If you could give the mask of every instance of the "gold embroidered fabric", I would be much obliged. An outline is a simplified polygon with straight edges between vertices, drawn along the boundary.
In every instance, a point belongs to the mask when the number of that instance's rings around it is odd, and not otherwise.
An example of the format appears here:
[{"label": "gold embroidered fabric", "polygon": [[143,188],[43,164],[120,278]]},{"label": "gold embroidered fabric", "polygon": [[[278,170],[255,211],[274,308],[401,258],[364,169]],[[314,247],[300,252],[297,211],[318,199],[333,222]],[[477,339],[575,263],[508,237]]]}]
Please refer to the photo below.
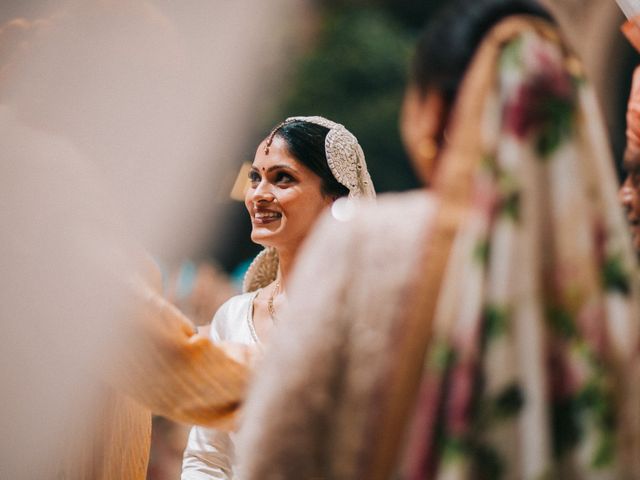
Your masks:
[{"label": "gold embroidered fabric", "polygon": [[349,189],[349,198],[375,198],[375,191],[366,163],[364,153],[355,136],[343,125],[332,121],[320,116],[301,116],[287,118],[286,122],[297,120],[321,125],[329,129],[325,141],[325,151],[328,165],[337,181]]}]

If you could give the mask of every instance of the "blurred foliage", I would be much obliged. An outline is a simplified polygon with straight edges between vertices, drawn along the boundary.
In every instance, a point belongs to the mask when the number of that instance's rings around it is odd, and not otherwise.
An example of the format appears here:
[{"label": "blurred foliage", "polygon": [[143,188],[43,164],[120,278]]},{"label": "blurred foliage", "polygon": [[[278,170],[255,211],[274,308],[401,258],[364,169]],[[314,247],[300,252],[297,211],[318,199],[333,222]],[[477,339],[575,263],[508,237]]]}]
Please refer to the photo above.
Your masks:
[{"label": "blurred foliage", "polygon": [[357,136],[364,150],[374,183],[378,191],[402,190],[417,187],[417,182],[402,148],[398,128],[398,118],[414,36],[393,19],[377,8],[346,8],[342,9],[331,9],[324,15],[315,47],[308,55],[302,58],[278,113],[277,120],[292,115],[305,115],[320,114],[343,124]]},{"label": "blurred foliage", "polygon": [[445,4],[445,0],[317,0],[316,4],[333,9],[360,7],[376,7],[382,9],[388,15],[396,19],[406,27],[411,29],[418,30],[422,28],[428,18],[436,9]]}]

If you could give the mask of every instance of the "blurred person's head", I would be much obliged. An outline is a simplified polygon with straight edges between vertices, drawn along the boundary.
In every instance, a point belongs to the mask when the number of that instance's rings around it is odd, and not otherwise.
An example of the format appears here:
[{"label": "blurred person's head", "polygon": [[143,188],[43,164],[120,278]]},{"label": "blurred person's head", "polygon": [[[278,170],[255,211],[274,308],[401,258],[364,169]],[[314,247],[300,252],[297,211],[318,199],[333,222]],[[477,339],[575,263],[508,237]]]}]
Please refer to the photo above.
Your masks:
[{"label": "blurred person's head", "polygon": [[477,49],[489,31],[502,20],[514,15],[530,15],[551,21],[549,13],[534,0],[455,0],[429,21],[419,39],[415,50],[401,115],[400,129],[405,147],[424,183],[428,185],[432,180],[436,168],[440,150],[444,146],[449,115],[458,95],[458,91]]},{"label": "blurred person's head", "polygon": [[325,145],[329,127],[302,120],[292,120],[279,125],[258,146],[249,176],[250,184],[245,200],[252,222],[252,240],[264,246],[295,251],[309,232],[314,223],[324,209],[338,199],[349,195],[349,189],[338,181],[332,172],[328,162]]}]

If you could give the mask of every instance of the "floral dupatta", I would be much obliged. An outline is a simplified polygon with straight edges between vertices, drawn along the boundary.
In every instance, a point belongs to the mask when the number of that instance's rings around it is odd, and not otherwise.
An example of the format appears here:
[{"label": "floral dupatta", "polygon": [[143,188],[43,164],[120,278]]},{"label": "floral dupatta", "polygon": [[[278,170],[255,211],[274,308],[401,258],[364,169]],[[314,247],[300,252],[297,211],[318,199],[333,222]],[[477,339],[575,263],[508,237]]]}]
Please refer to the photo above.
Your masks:
[{"label": "floral dupatta", "polygon": [[565,49],[553,26],[527,17],[514,17],[499,24],[484,40],[462,87],[449,132],[449,143],[435,187],[442,204],[427,242],[423,281],[415,289],[413,307],[403,318],[399,362],[391,379],[381,422],[389,437],[374,444],[369,478],[384,478],[393,467],[403,425],[409,425],[401,477],[413,480],[428,478],[445,479],[640,478],[640,402],[638,366],[639,289],[633,274],[635,264],[616,194],[616,183],[593,92],[583,77],[578,61]]}]

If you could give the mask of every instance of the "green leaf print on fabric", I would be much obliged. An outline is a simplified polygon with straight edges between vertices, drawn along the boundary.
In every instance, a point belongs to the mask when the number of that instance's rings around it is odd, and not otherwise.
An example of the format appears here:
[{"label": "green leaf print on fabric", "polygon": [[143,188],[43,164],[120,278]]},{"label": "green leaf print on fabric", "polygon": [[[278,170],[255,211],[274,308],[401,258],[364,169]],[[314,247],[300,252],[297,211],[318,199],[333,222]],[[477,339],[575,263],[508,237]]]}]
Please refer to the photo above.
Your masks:
[{"label": "green leaf print on fabric", "polygon": [[536,152],[545,160],[558,149],[562,143],[572,136],[574,120],[574,102],[564,98],[549,98],[541,105],[542,115],[548,119],[543,125],[536,141]]},{"label": "green leaf print on fabric", "polygon": [[494,449],[487,445],[479,444],[474,447],[472,452],[474,465],[474,472],[473,477],[482,480],[498,480],[504,478],[504,474],[505,470],[504,463],[499,453]]},{"label": "green leaf print on fabric", "polygon": [[613,434],[609,434],[602,437],[598,446],[592,462],[593,469],[600,469],[608,467],[613,464],[615,457],[615,437]]},{"label": "green leaf print on fabric", "polygon": [[[595,469],[609,468],[615,460],[616,430],[617,421],[615,411],[615,404],[611,386],[608,382],[607,370],[585,347],[580,349],[587,358],[589,379],[575,394],[564,393],[560,398],[556,398],[552,404],[552,417],[554,454],[556,458],[561,460],[564,456],[590,445],[589,449],[591,453],[590,466]],[[574,383],[575,379],[570,377],[561,379],[565,385]],[[589,441],[584,437],[588,431]]]},{"label": "green leaf print on fabric", "polygon": [[577,332],[574,320],[571,314],[564,308],[556,305],[547,307],[546,317],[549,324],[555,332],[566,339],[572,338],[576,336]]},{"label": "green leaf print on fabric", "polygon": [[484,328],[485,338],[488,344],[492,340],[506,333],[509,322],[509,315],[508,310],[506,307],[490,304],[485,307],[484,313],[485,321]]},{"label": "green leaf print on fabric", "polygon": [[498,452],[489,445],[477,442],[469,441],[468,439],[459,437],[444,437],[442,444],[442,460],[445,465],[451,465],[461,461],[466,458],[471,460],[472,464],[473,478],[480,480],[498,480],[504,477],[504,462]]},{"label": "green leaf print on fabric", "polygon": [[524,395],[520,386],[516,384],[512,384],[504,389],[504,391],[497,396],[494,402],[494,416],[498,419],[502,419],[511,418],[518,415],[524,406],[525,400]]},{"label": "green leaf print on fabric", "polygon": [[580,407],[592,411],[598,423],[598,427],[604,430],[613,430],[615,426],[615,415],[612,408],[613,402],[606,385],[602,381],[601,377],[605,372],[600,372],[597,377],[584,387],[578,396],[577,400]]},{"label": "green leaf print on fabric", "polygon": [[517,223],[520,219],[521,196],[519,191],[511,191],[504,197],[501,206],[501,210],[504,216]]},{"label": "green leaf print on fabric", "polygon": [[521,195],[521,190],[519,180],[511,173],[502,169],[496,164],[492,171],[497,182],[497,188],[499,192],[499,211],[501,215],[515,222],[520,221]]},{"label": "green leaf print on fabric", "polygon": [[575,395],[567,398],[558,399],[553,403],[552,412],[553,447],[554,455],[557,459],[561,459],[578,445],[583,438],[584,434],[580,420],[580,411],[578,398]]},{"label": "green leaf print on fabric", "polygon": [[523,53],[522,55],[523,38],[519,37],[510,42],[504,47],[499,61],[501,69],[520,69],[523,64]]},{"label": "green leaf print on fabric", "polygon": [[496,179],[498,175],[498,167],[496,159],[494,154],[485,153],[482,157],[480,164],[481,169],[485,171],[490,173]]},{"label": "green leaf print on fabric", "polygon": [[426,357],[426,364],[430,369],[438,371],[445,371],[454,363],[456,356],[454,349],[447,343],[443,341],[439,341],[430,349]]},{"label": "green leaf print on fabric", "polygon": [[473,251],[473,257],[476,262],[483,266],[487,264],[490,256],[490,244],[488,240],[484,239],[484,240],[478,242],[475,247]]},{"label": "green leaf print on fabric", "polygon": [[602,280],[603,284],[608,291],[613,291],[621,293],[626,296],[630,294],[630,281],[628,272],[624,269],[624,263],[620,255],[616,255],[606,259],[602,268]]},{"label": "green leaf print on fabric", "polygon": [[445,464],[453,463],[466,456],[469,449],[467,444],[464,439],[457,437],[451,437],[445,436],[442,440],[442,459]]},{"label": "green leaf print on fabric", "polygon": [[602,468],[610,466],[613,462],[615,458],[615,441],[616,419],[614,408],[614,400],[609,385],[605,382],[606,376],[605,371],[602,366],[597,366],[594,376],[580,393],[577,400],[578,406],[583,413],[587,413],[592,416],[598,436],[596,449],[592,461],[593,468]]},{"label": "green leaf print on fabric", "polygon": [[506,171],[499,166],[496,161],[495,156],[489,154],[485,154],[481,162],[481,168],[490,174],[496,182],[499,194],[498,211],[501,215],[515,222],[520,221],[521,195],[521,189],[517,178],[512,174]]}]

